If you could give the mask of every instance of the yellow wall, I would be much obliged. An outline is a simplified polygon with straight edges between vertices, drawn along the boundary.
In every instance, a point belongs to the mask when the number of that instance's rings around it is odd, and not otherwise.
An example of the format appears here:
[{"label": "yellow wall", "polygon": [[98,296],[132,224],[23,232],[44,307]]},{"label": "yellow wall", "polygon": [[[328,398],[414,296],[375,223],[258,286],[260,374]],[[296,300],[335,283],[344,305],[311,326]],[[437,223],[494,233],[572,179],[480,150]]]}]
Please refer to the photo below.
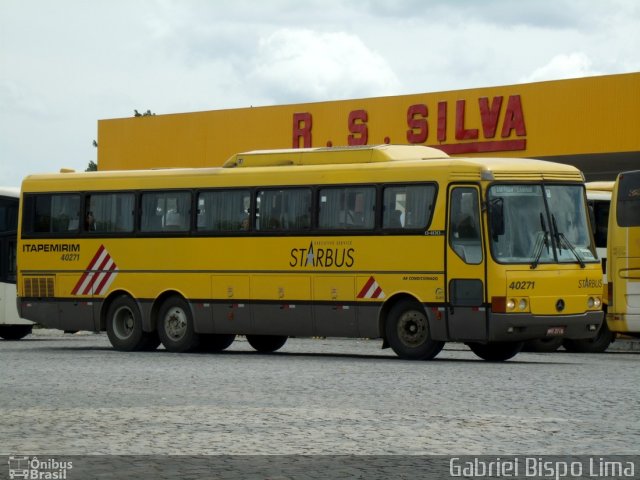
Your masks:
[{"label": "yellow wall", "polygon": [[[408,110],[412,105],[427,105],[428,137],[422,144],[444,148],[465,155],[535,157],[626,152],[640,152],[640,73],[625,74],[455,91],[315,103],[235,109],[102,120],[98,122],[98,165],[100,170],[143,168],[218,166],[234,153],[255,149],[288,148],[293,146],[294,114],[308,114],[312,117],[311,146],[348,145],[350,132],[349,121],[350,112],[365,111],[369,145],[384,143],[407,144]],[[487,138],[484,131],[479,102],[485,96],[489,108],[497,97],[502,97],[494,138]],[[467,130],[477,129],[477,139],[456,139],[456,124]],[[440,142],[438,128],[443,123],[438,104],[446,104],[446,139]],[[509,136],[502,138],[504,123],[514,125],[520,112],[524,123],[507,131]],[[456,111],[459,100],[464,100],[464,122]],[[486,114],[485,121],[486,126],[495,123]],[[354,137],[361,140],[361,135],[357,132]],[[511,97],[515,103],[508,108]]]}]

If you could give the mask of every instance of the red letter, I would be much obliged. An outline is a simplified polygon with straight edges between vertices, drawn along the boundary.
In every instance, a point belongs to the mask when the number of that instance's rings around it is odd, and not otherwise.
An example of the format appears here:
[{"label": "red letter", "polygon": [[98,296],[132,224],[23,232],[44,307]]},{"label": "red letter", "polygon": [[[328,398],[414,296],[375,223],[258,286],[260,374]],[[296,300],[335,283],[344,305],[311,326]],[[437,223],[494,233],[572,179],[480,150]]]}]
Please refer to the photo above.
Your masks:
[{"label": "red letter", "polygon": [[447,119],[447,102],[438,102],[438,128],[437,139],[441,142],[446,141]]},{"label": "red letter", "polygon": [[503,138],[510,137],[511,131],[515,129],[517,136],[526,136],[526,131],[520,95],[511,95],[509,98],[506,110],[504,122],[501,134]]},{"label": "red letter", "polygon": [[356,110],[349,113],[348,126],[351,133],[348,137],[348,146],[362,145],[366,145],[368,140],[368,128],[366,123],[368,120],[368,113],[364,110]]},{"label": "red letter", "polygon": [[494,138],[501,108],[503,97],[501,96],[493,97],[491,108],[489,108],[487,96],[479,98],[479,104],[484,137],[487,138]]},{"label": "red letter", "polygon": [[455,136],[457,140],[462,140],[477,139],[479,135],[478,134],[478,129],[465,129],[464,125],[465,121],[465,110],[466,100],[458,100],[456,103],[456,132]]},{"label": "red letter", "polygon": [[293,148],[300,148],[300,139],[303,140],[302,148],[308,148],[312,146],[311,130],[312,126],[312,115],[307,112],[303,113],[294,113],[293,118]]},{"label": "red letter", "polygon": [[407,125],[409,126],[409,130],[407,130],[406,137],[409,144],[418,144],[423,143],[427,140],[428,134],[428,125],[427,121],[428,113],[428,109],[426,105],[422,104],[418,104],[409,106],[407,113]]}]

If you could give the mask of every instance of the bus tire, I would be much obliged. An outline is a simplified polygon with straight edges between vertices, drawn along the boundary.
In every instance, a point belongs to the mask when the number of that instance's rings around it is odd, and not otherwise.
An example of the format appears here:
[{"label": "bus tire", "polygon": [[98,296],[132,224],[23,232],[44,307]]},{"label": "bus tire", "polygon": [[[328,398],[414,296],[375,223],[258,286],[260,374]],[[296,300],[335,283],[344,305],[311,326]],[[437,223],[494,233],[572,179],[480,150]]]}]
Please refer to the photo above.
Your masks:
[{"label": "bus tire", "polygon": [[529,352],[545,353],[554,352],[558,350],[563,344],[564,339],[561,337],[546,337],[541,339],[531,340],[525,342],[522,351]]},{"label": "bus tire", "polygon": [[0,337],[6,340],[19,340],[32,333],[32,325],[0,325]]},{"label": "bus tire", "polygon": [[157,329],[159,337],[166,350],[173,352],[190,352],[196,350],[199,345],[199,336],[195,333],[192,314],[188,302],[181,297],[173,296],[165,300],[159,311],[157,322]]},{"label": "bus tire", "polygon": [[200,350],[206,352],[220,352],[224,350],[230,346],[234,342],[236,335],[234,334],[200,334]]},{"label": "bus tire", "polygon": [[524,342],[494,342],[484,343],[470,342],[466,344],[476,355],[484,360],[494,362],[500,362],[505,361],[513,357],[523,349]]},{"label": "bus tire", "polygon": [[609,329],[606,320],[604,320],[594,339],[581,339],[579,340],[565,339],[563,343],[564,348],[569,352],[576,353],[601,353],[605,352],[611,343],[615,340],[616,334]]},{"label": "bus tire", "polygon": [[271,353],[277,351],[285,344],[288,338],[287,336],[275,335],[246,335],[247,342],[257,351],[261,353]]},{"label": "bus tire", "polygon": [[444,342],[431,340],[429,326],[429,320],[422,304],[413,300],[409,301],[405,300],[398,303],[391,308],[385,322],[385,333],[387,341],[395,353],[402,359],[417,360],[431,360],[444,348]]},{"label": "bus tire", "polygon": [[147,350],[148,348],[150,334],[145,333],[142,328],[142,317],[136,301],[128,295],[121,295],[113,300],[107,311],[106,322],[107,334],[111,344],[116,350],[125,351],[134,351]]}]

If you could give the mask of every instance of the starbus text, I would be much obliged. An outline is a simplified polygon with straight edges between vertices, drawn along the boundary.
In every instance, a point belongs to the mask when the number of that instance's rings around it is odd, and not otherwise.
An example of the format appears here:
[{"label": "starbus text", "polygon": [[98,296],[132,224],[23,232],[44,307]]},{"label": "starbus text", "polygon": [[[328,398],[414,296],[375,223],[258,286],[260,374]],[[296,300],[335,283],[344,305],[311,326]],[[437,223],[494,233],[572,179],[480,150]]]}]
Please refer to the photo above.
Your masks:
[{"label": "starbus text", "polygon": [[349,268],[353,267],[355,262],[354,255],[355,250],[352,248],[314,248],[312,244],[309,248],[293,248],[290,253],[290,260],[289,265],[292,267],[335,267],[339,268],[344,267]]}]

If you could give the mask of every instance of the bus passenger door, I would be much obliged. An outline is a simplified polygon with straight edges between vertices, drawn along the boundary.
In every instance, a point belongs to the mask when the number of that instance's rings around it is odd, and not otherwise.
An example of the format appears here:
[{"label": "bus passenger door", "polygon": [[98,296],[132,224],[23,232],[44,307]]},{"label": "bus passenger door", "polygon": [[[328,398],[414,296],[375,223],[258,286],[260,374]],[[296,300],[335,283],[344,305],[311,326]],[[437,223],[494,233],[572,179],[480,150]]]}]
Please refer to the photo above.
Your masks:
[{"label": "bus passenger door", "polygon": [[458,185],[451,188],[449,192],[446,257],[447,299],[447,323],[451,340],[482,340],[487,339],[485,307],[485,257],[482,240],[480,202],[480,191],[476,185]]}]

